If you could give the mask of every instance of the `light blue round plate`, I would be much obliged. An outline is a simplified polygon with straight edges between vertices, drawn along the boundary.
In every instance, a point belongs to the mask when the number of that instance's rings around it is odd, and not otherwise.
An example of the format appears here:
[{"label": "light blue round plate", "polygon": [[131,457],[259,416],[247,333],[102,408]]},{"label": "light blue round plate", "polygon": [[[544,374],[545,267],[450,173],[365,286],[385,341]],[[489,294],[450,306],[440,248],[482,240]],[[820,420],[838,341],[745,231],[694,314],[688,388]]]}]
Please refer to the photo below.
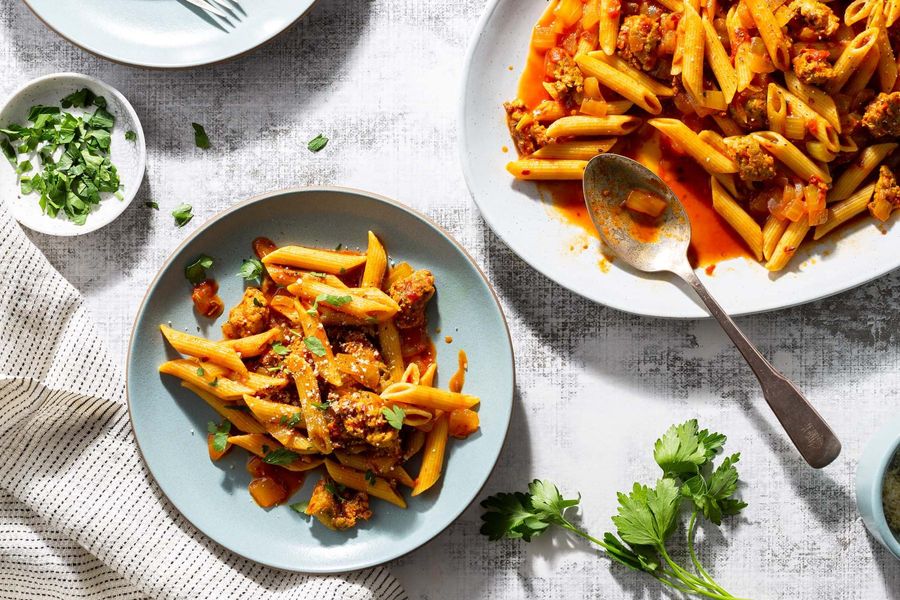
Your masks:
[{"label": "light blue round plate", "polygon": [[153,68],[187,68],[227,60],[248,52],[281,33],[300,18],[313,4],[315,0],[212,0],[227,18],[209,14],[184,0],[80,0],[76,2],[55,0],[25,0],[26,5],[48,26],[70,42],[92,53],[117,62]]},{"label": "light blue round plate", "polygon": [[[456,519],[478,494],[496,462],[508,428],[514,387],[513,355],[506,322],[489,284],[464,250],[451,237],[428,219],[390,200],[363,192],[337,188],[280,191],[258,196],[215,216],[184,242],[162,266],[137,313],[127,359],[127,392],[132,425],[144,460],[163,492],[190,522],[215,541],[243,557],[274,567],[301,572],[342,572],[376,565],[407,553],[430,540]],[[228,308],[239,301],[245,283],[236,275],[243,259],[251,256],[251,241],[258,236],[267,236],[278,244],[296,243],[324,247],[364,247],[369,229],[381,237],[391,257],[434,272],[438,292],[428,308],[429,329],[437,350],[439,385],[444,386],[456,368],[458,349],[464,349],[470,359],[464,391],[480,396],[481,430],[464,441],[451,440],[443,477],[433,489],[409,501],[406,511],[373,498],[373,517],[355,530],[337,533],[282,506],[266,511],[254,504],[248,492],[247,454],[236,449],[216,464],[209,460],[206,447],[206,423],[220,419],[204,402],[180,386],[174,378],[158,374],[158,365],[174,356],[161,337],[157,325],[165,323],[219,340],[222,318],[214,322],[195,315],[190,298],[190,286],[183,274],[184,266],[204,252],[216,260],[210,274],[220,283],[220,295]],[[319,475],[312,475],[292,500],[306,500]]]}]

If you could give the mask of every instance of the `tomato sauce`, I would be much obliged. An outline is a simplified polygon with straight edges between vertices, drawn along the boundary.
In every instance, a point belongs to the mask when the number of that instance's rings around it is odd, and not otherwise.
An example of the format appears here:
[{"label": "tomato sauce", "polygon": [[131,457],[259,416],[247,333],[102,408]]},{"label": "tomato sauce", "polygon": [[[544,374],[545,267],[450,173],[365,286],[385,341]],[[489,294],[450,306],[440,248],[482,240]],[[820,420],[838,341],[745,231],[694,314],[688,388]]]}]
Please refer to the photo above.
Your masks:
[{"label": "tomato sauce", "polygon": [[257,456],[253,456],[248,460],[247,471],[255,478],[251,481],[250,488],[251,494],[256,502],[264,508],[285,503],[302,487],[306,476],[306,472],[289,471],[278,466],[267,464]]}]

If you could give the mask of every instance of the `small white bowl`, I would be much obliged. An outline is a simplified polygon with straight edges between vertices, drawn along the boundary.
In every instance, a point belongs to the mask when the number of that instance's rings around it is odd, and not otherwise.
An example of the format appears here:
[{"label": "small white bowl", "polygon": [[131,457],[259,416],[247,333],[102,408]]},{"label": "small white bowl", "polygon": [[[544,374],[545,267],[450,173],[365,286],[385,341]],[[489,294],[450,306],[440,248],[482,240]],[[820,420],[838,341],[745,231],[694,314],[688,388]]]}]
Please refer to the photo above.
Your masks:
[{"label": "small white bowl", "polygon": [[[138,117],[129,101],[115,88],[97,79],[77,73],[55,73],[35,79],[15,90],[0,110],[0,128],[13,123],[26,126],[29,109],[34,105],[60,106],[61,98],[84,88],[107,99],[107,109],[116,119],[110,147],[111,162],[116,167],[122,186],[123,199],[104,193],[101,201],[88,216],[84,225],[77,225],[68,220],[62,211],[54,218],[42,213],[38,202],[39,194],[22,195],[18,177],[14,169],[4,158],[0,156],[0,193],[19,223],[38,232],[59,236],[74,236],[95,231],[116,219],[132,202],[143,180],[146,163],[145,137]],[[40,158],[32,159],[35,168],[28,174],[40,173]],[[61,109],[79,115],[94,109]],[[125,139],[125,131],[135,131],[136,139],[131,141]]]}]

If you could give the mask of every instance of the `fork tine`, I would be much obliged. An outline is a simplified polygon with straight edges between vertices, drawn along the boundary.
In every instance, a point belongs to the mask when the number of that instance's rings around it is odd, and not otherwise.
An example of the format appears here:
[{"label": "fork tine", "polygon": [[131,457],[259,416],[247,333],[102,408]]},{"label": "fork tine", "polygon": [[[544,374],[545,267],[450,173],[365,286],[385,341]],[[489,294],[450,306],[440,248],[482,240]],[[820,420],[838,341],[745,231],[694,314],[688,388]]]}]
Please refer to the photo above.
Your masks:
[{"label": "fork tine", "polygon": [[185,0],[189,3],[205,11],[227,19],[228,15],[224,13],[221,9],[211,4],[205,0]]}]

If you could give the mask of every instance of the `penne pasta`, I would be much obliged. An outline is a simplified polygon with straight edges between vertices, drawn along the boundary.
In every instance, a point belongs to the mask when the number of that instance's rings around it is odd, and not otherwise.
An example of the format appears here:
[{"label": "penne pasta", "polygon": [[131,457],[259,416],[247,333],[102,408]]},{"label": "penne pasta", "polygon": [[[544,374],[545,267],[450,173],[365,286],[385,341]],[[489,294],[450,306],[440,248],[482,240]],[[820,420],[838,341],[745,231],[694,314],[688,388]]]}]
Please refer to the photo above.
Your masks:
[{"label": "penne pasta", "polygon": [[750,134],[755,140],[776,158],[800,177],[803,181],[809,182],[813,177],[827,183],[831,182],[831,177],[820,167],[811,160],[793,144],[780,134],[770,131],[761,131]]},{"label": "penne pasta", "polygon": [[875,28],[869,28],[856,36],[844,50],[834,65],[834,74],[826,86],[826,91],[830,94],[835,94],[840,90],[863,61],[868,53],[875,44],[879,35],[879,30]]},{"label": "penne pasta", "polygon": [[389,480],[393,479],[410,488],[414,486],[414,481],[402,466],[397,463],[396,459],[391,457],[377,456],[372,456],[360,454],[353,454],[339,450],[334,452],[334,456],[343,465],[364,472],[370,470],[375,474],[381,477]]},{"label": "penne pasta", "polygon": [[439,410],[448,411],[464,408],[471,408],[479,403],[479,398],[468,394],[452,392],[431,387],[427,385],[414,385],[409,383],[399,382],[387,387],[381,394],[382,399],[388,403],[402,403]]},{"label": "penne pasta", "polygon": [[241,410],[242,407],[232,402],[227,402],[216,396],[203,387],[198,386],[187,381],[182,381],[181,386],[193,392],[198,396],[224,418],[231,422],[233,426],[242,432],[247,433],[266,433],[265,427],[252,416]]},{"label": "penne pasta", "polygon": [[789,45],[781,29],[776,20],[767,0],[742,0],[742,4],[747,7],[751,15],[771,59],[776,68],[785,72],[791,70]]},{"label": "penne pasta", "polygon": [[406,502],[384,478],[376,476],[367,480],[365,473],[325,458],[324,463],[330,477],[336,482],[349,488],[365,492],[373,496],[387,501],[402,508],[406,508]]},{"label": "penne pasta", "polygon": [[714,210],[741,236],[758,260],[763,260],[763,237],[761,228],[746,211],[744,211],[715,178],[711,176],[712,202]]},{"label": "penne pasta", "polygon": [[245,379],[248,374],[248,370],[235,350],[212,341],[175,330],[165,325],[160,325],[160,330],[174,349],[183,354],[206,360],[230,370],[240,379]]},{"label": "penne pasta", "polygon": [[272,264],[292,266],[312,271],[332,274],[336,275],[344,273],[365,263],[367,258],[362,255],[297,246],[284,246],[276,249],[262,258],[262,262],[267,265]]},{"label": "penne pasta", "polygon": [[530,158],[547,159],[581,160],[588,161],[595,156],[608,151],[614,146],[618,138],[614,137],[594,140],[577,140],[565,142],[548,144],[542,147],[532,154]]},{"label": "penne pasta", "polygon": [[849,198],[871,172],[897,147],[898,143],[887,143],[870,146],[864,150],[844,172],[835,183],[828,196],[828,202],[835,202]]},{"label": "penne pasta", "polygon": [[605,117],[573,116],[563,118],[556,121],[547,129],[547,135],[553,138],[567,136],[583,136],[626,135],[636,130],[642,122],[640,118],[624,115],[613,115]]},{"label": "penne pasta", "polygon": [[271,343],[279,338],[282,332],[277,328],[272,328],[262,333],[246,337],[220,341],[218,344],[225,346],[235,351],[242,359],[259,356],[264,353]]},{"label": "penne pasta", "polygon": [[706,60],[714,74],[724,95],[726,104],[730,104],[737,90],[737,74],[729,56],[708,17],[704,15],[702,19],[702,24],[704,36],[704,48]]},{"label": "penne pasta", "polygon": [[444,413],[436,417],[433,428],[426,435],[423,452],[422,466],[416,479],[411,495],[417,496],[429,489],[437,482],[441,475],[448,436],[449,426],[448,415]]},{"label": "penne pasta", "polygon": [[284,361],[294,380],[300,402],[301,413],[306,427],[309,439],[316,448],[323,454],[330,454],[333,448],[323,407],[316,377],[308,363],[300,356],[291,352]]},{"label": "penne pasta", "polygon": [[[653,115],[662,112],[662,106],[656,94],[645,82],[632,76],[625,70],[620,70],[601,59],[589,54],[576,57],[575,61],[582,71],[603,81],[604,85]],[[613,133],[596,133],[593,135],[608,135]],[[555,136],[555,134],[551,133],[548,128],[548,135]],[[551,127],[560,122],[556,121]]]},{"label": "penne pasta", "polygon": [[[227,442],[242,448],[264,460],[274,452],[287,450],[281,443],[265,434],[246,434],[227,437]],[[299,472],[307,471],[320,466],[323,462],[323,458],[297,454],[290,462],[279,461],[279,466],[290,471]]]},{"label": "penne pasta", "polygon": [[393,321],[386,321],[378,325],[378,336],[385,362],[388,368],[388,382],[394,382],[401,381],[403,377],[405,367],[402,352],[399,332]]},{"label": "penne pasta", "polygon": [[361,287],[372,287],[380,289],[387,267],[387,254],[382,244],[372,231],[368,231],[368,245],[365,266],[362,278],[360,284]]},{"label": "penne pasta", "polygon": [[378,301],[369,298],[365,298],[351,290],[337,288],[328,284],[313,276],[306,274],[296,283],[287,286],[288,291],[306,301],[312,303],[320,296],[350,297],[350,301],[345,301],[337,305],[329,305],[334,310],[362,319],[370,319],[374,322],[381,322],[394,316],[399,310],[399,306],[388,296],[379,290],[368,288],[369,293],[376,293],[380,296]]},{"label": "penne pasta", "polygon": [[[292,299],[295,305],[299,323],[302,328],[305,337],[303,341],[309,350],[318,373],[325,381],[334,386],[339,386],[343,384],[343,379],[334,359],[333,351],[323,326],[319,320],[317,311],[304,307],[298,300]],[[311,340],[318,340],[318,344],[311,344]],[[319,302],[328,302],[327,298],[319,300]]]},{"label": "penne pasta", "polygon": [[599,14],[599,45],[603,52],[610,56],[614,54],[619,30],[620,10],[620,5],[619,0],[599,0],[600,7]]},{"label": "penne pasta", "polygon": [[[684,47],[682,53],[682,71],[681,75],[682,83],[686,91],[699,101],[703,96],[703,71],[704,63],[705,37],[702,20],[690,1],[684,3],[684,10],[682,18],[685,22],[684,27]],[[725,110],[726,106],[719,110]]]},{"label": "penne pasta", "polygon": [[696,160],[703,168],[712,173],[735,173],[738,169],[734,161],[700,139],[698,135],[690,129],[681,121],[669,118],[656,118],[648,120],[648,124],[652,126],[676,142],[685,152]]},{"label": "penne pasta", "polygon": [[588,161],[584,160],[549,160],[526,158],[508,163],[507,170],[518,179],[533,180],[581,180]]},{"label": "penne pasta", "polygon": [[770,214],[765,223],[762,229],[763,239],[763,256],[765,260],[769,260],[774,252],[776,246],[782,237],[790,222],[786,219],[779,219],[775,214]]},{"label": "penne pasta", "polygon": [[[834,128],[837,133],[841,132],[840,118],[833,98],[817,87],[805,84],[792,72],[786,72],[784,76],[787,87],[791,94],[805,105],[799,107],[805,115],[810,116],[810,110],[821,117]],[[794,106],[797,107],[797,99]],[[809,110],[804,110],[807,106]]]},{"label": "penne pasta", "polygon": [[207,389],[209,393],[220,399],[233,402],[242,398],[244,394],[251,394],[255,391],[247,386],[232,380],[212,374],[202,363],[188,359],[181,359],[164,362],[159,368],[160,373],[171,375],[202,389]]},{"label": "penne pasta", "polygon": [[808,221],[805,218],[789,224],[781,237],[772,253],[771,258],[766,262],[765,266],[769,271],[776,272],[782,270],[788,263],[795,254],[806,236],[810,228]]}]

